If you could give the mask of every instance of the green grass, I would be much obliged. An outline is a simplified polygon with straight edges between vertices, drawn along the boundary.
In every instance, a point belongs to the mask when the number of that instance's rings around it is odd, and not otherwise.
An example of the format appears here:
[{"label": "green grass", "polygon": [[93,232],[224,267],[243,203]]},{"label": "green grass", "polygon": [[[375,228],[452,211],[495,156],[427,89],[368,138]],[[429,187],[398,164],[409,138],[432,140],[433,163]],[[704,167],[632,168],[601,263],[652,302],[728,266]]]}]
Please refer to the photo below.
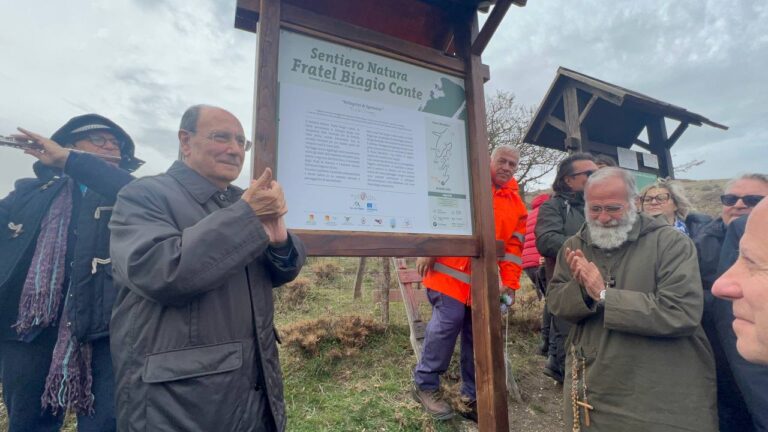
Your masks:
[{"label": "green grass", "polygon": [[[354,355],[340,358],[331,358],[326,354],[336,346],[332,344],[321,345],[318,355],[308,355],[295,348],[283,346],[281,352],[289,426],[290,431],[460,431],[467,430],[467,422],[460,417],[448,422],[434,422],[410,396],[412,370],[416,361],[410,344],[408,324],[402,302],[390,303],[390,324],[383,333],[371,337],[367,344]],[[356,315],[380,319],[380,311],[372,299],[374,290],[380,286],[381,259],[369,258],[361,299],[356,300],[352,297],[357,258],[315,258],[310,260],[301,275],[315,282],[308,291],[306,301],[287,306],[278,302],[276,321],[278,329],[301,320]],[[530,353],[534,350],[538,341],[537,328],[540,304],[531,293],[520,296],[517,312],[510,320],[510,354],[512,361],[514,370],[531,369]],[[458,362],[455,354],[451,366],[443,378],[444,391],[455,404],[458,387]],[[342,269],[334,278],[317,283],[312,271],[318,269],[324,274],[324,266],[331,261]],[[422,312],[424,319],[429,319],[429,305],[423,305]]]},{"label": "green grass", "polygon": [[[446,422],[433,421],[411,397],[411,374],[416,361],[409,339],[409,331],[403,303],[393,302],[390,306],[389,326],[370,333],[359,346],[348,352],[339,341],[321,341],[316,354],[310,354],[288,343],[279,346],[283,371],[289,431],[426,431],[445,432],[475,430],[474,425],[459,417]],[[277,295],[275,320],[279,331],[302,321],[310,321],[307,328],[312,329],[312,321],[320,318],[332,320],[350,316],[370,317],[380,323],[380,308],[373,300],[373,292],[381,286],[381,258],[368,258],[361,299],[353,299],[353,288],[358,258],[311,258],[301,274],[309,288],[288,296],[289,287]],[[520,295],[509,325],[509,353],[516,376],[524,377],[539,373],[537,361],[531,354],[535,349],[538,339],[537,327],[540,305],[527,285],[527,293]],[[452,403],[456,405],[459,382],[458,361],[456,352],[451,366],[443,378],[443,392]],[[63,430],[69,432],[76,431],[76,422],[70,415]],[[0,431],[7,430],[5,413],[3,408],[0,412]],[[429,319],[430,307],[427,303],[420,308],[424,319]],[[541,406],[532,404],[528,407],[537,414],[546,410]],[[396,272],[392,269],[393,287],[396,286]]]}]

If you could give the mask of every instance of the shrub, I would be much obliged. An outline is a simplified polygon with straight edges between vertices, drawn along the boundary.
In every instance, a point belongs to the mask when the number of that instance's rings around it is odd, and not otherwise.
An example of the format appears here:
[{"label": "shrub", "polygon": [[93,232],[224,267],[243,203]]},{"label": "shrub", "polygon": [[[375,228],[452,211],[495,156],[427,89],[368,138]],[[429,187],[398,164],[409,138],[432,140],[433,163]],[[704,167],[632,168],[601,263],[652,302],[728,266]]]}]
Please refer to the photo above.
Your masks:
[{"label": "shrub", "polygon": [[305,305],[309,295],[309,290],[312,282],[306,277],[298,277],[293,281],[274,291],[275,293],[275,306],[280,311],[287,311],[300,309]]},{"label": "shrub", "polygon": [[381,324],[377,323],[371,318],[365,318],[358,316],[345,316],[337,318],[322,318],[297,322],[281,328],[281,334],[284,346],[293,348],[307,356],[324,355],[331,359],[336,359],[355,356],[364,347],[368,344],[372,336],[381,334],[384,328]]},{"label": "shrub", "polygon": [[316,281],[321,284],[331,284],[337,280],[342,273],[342,268],[337,264],[333,262],[318,262],[312,265],[312,270],[315,276]]}]

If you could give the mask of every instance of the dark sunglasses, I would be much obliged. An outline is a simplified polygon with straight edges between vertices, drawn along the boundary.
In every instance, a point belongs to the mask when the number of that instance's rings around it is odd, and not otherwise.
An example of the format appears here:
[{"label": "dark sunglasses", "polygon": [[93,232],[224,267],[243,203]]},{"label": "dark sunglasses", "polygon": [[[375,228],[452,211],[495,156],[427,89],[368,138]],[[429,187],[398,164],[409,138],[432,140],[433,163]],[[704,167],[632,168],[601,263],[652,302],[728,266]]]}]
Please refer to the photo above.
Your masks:
[{"label": "dark sunglasses", "polygon": [[723,205],[728,206],[733,206],[741,199],[745,206],[750,207],[754,207],[765,197],[761,195],[750,195],[740,196],[732,194],[725,194],[720,196],[720,200]]}]

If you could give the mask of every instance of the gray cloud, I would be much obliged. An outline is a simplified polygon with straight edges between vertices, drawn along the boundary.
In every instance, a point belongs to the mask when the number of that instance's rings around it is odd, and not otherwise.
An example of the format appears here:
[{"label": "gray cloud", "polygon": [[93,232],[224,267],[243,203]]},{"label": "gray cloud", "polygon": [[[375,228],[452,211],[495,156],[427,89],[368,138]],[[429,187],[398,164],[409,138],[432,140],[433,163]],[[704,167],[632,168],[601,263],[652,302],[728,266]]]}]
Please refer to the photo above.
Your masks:
[{"label": "gray cloud", "polygon": [[[4,19],[0,40],[6,62],[0,72],[0,92],[6,102],[0,105],[0,134],[11,133],[17,124],[48,134],[74,115],[95,111],[113,118],[137,140],[139,158],[157,158],[138,174],[151,174],[162,170],[176,157],[176,129],[183,110],[194,103],[208,103],[228,108],[250,129],[254,80],[255,35],[233,28],[235,1],[185,0],[132,0],[124,3],[105,0],[74,0],[40,5],[15,2],[0,2],[0,14]],[[515,93],[522,104],[535,105],[542,99],[559,64],[693,110],[732,127],[726,132],[710,128],[690,128],[672,151],[677,162],[704,158],[707,162],[684,176],[696,178],[721,178],[747,171],[768,171],[763,153],[768,137],[766,130],[768,84],[762,75],[768,68],[768,4],[763,0],[722,1],[710,0],[583,0],[575,1],[532,1],[525,7],[511,9],[483,58],[492,67],[492,81],[485,87],[488,95],[499,89]],[[10,149],[0,149],[0,197],[10,190],[14,179],[26,172],[18,166],[32,161]]]},{"label": "gray cloud", "polygon": [[706,163],[683,175],[695,178],[721,178],[735,175],[746,170],[767,172],[768,166],[762,153],[766,143],[764,119],[768,113],[764,100],[768,93],[768,85],[760,72],[768,69],[768,39],[764,29],[768,27],[768,7],[765,2],[754,0],[725,3],[712,0],[632,1],[583,0],[576,2],[529,2],[525,8],[511,10],[483,58],[492,67],[492,79],[486,90],[504,89],[516,93],[520,102],[527,105],[538,104],[545,94],[558,66],[562,65],[683,107],[730,126],[727,132],[710,128],[690,128],[672,150],[678,163],[693,159],[705,159]]}]

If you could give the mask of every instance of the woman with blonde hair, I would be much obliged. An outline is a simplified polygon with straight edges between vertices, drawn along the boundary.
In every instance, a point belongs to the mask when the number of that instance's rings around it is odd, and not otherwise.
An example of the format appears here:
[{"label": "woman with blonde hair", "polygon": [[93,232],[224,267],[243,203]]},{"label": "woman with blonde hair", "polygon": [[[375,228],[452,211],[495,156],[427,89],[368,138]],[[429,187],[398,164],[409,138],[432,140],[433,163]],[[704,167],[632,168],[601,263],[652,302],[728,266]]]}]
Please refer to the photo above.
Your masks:
[{"label": "woman with blonde hair", "polygon": [[668,179],[660,179],[645,187],[640,193],[640,207],[642,212],[654,216],[663,215],[668,222],[678,230],[693,238],[698,234],[699,229],[711,221],[711,217],[700,213],[693,212],[693,206],[685,195],[684,189],[678,182]]}]

